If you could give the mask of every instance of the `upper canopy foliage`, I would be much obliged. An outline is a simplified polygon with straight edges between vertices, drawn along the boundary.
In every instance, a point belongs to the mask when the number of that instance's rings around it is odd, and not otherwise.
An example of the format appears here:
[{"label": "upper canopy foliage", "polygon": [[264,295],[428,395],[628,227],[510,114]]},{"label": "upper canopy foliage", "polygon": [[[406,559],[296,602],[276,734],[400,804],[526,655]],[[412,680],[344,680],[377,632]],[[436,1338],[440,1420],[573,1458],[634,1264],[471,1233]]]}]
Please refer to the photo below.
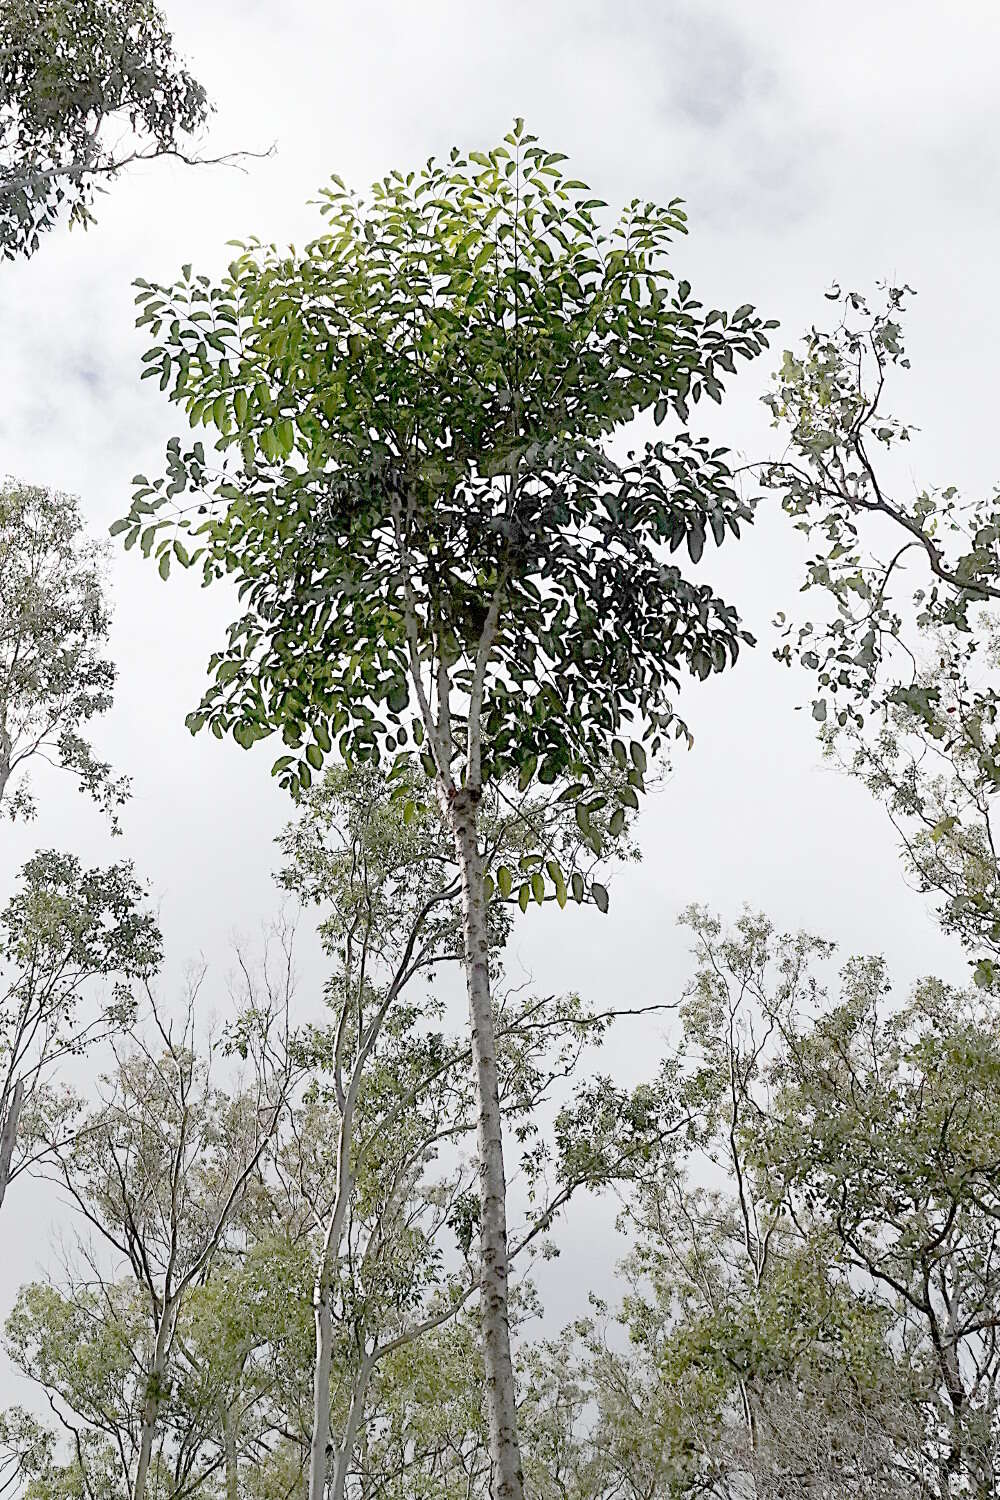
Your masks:
[{"label": "upper canopy foliage", "polygon": [[30,762],[42,758],[70,771],[117,826],[116,811],[128,795],[127,779],[114,777],[111,766],[97,758],[81,733],[90,720],[112,707],[116,666],[102,654],[111,626],[104,582],[104,549],[85,536],[76,498],[59,492],[9,482],[0,486],[0,801],[11,818],[34,816],[35,807],[26,774]]},{"label": "upper canopy foliage", "polygon": [[[93,195],[99,183],[136,158],[175,152],[180,136],[189,135],[205,122],[209,110],[204,89],[178,62],[163,17],[151,0],[6,0],[0,12],[0,253],[8,258],[35,253],[43,235],[65,211],[71,223],[91,223]],[[122,144],[121,126],[131,132]]]},{"label": "upper canopy foliage", "polygon": [[744,636],[734,610],[662,557],[685,542],[692,562],[752,514],[735,490],[724,452],[682,433],[615,459],[606,440],[641,411],[686,418],[703,393],[721,400],[723,374],[765,347],[767,326],[747,307],[709,314],[665,265],[669,242],[686,227],[681,206],[632,202],[609,231],[601,227],[604,206],[518,123],[500,146],[386,177],[362,200],[336,180],[321,199],[328,229],[301,252],[250,243],[218,286],[189,271],[171,288],[140,284],[141,319],[158,341],[146,354],[147,369],[195,424],[212,425],[226,463],[211,469],[201,444],[169,444],[167,477],[150,483],[140,476],[130,515],[112,528],[159,558],[160,572],[200,559],[206,582],[235,572],[245,610],[211,664],[216,676],[191,724],[250,743],[280,729],[291,751],[275,768],[293,792],[307,785],[335,739],[345,759],[377,759],[427,739],[437,773],[461,783],[513,774],[548,781],[598,765],[625,723],[639,719],[658,745],[682,665],[703,677],[734,659]]}]

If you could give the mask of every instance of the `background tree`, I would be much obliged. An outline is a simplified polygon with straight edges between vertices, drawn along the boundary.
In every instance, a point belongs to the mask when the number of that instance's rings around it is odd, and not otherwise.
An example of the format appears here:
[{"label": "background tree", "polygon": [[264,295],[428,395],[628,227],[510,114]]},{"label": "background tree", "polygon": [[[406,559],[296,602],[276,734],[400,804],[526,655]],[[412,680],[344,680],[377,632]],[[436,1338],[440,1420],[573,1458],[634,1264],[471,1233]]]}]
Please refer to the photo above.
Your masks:
[{"label": "background tree", "polygon": [[94,193],[131,163],[171,154],[190,161],[181,143],[202,128],[210,112],[204,89],[178,61],[161,11],[149,0],[7,0],[0,15],[0,252],[9,259],[36,252],[43,234],[62,217],[85,227],[92,222]]},{"label": "background tree", "polygon": [[22,870],[20,885],[0,915],[0,1205],[10,1182],[58,1137],[65,1113],[52,1091],[52,1074],[57,1065],[77,1057],[102,1038],[121,1032],[135,1015],[135,982],[148,979],[160,962],[160,937],[154,918],[143,907],[143,893],[127,863],[86,871],[75,858],[51,852],[38,853]]},{"label": "background tree", "polygon": [[[707,913],[692,911],[701,961],[684,1013],[691,1062],[689,1096],[699,1120],[696,1149],[725,1174],[723,1196],[705,1194],[668,1175],[642,1186],[629,1205],[640,1229],[640,1294],[626,1302],[631,1327],[655,1340],[654,1370],[665,1371],[664,1347],[710,1404],[690,1435],[712,1432],[708,1417],[723,1423],[700,1462],[713,1463],[720,1492],[740,1494],[741,1475],[751,1474],[763,1494],[987,1495],[995,1485],[998,1291],[994,1094],[999,1076],[989,1003],[927,980],[904,1005],[892,999],[882,962],[854,957],[841,970],[836,993],[824,972],[831,947],[813,938],[778,935],[766,920],[748,913],[729,934]],[[725,1431],[726,1398],[743,1413],[741,1441]],[[642,1287],[662,1285],[662,1305],[654,1313]],[[660,1207],[662,1197],[687,1203],[683,1216]],[[679,1411],[692,1414],[691,1394]]]},{"label": "background tree", "polygon": [[817,678],[813,711],[828,744],[886,805],[901,839],[907,868],[920,888],[937,896],[945,927],[958,935],[976,962],[978,983],[994,985],[1000,953],[1000,891],[993,812],[1000,775],[996,610],[1000,595],[1000,494],[965,502],[953,486],[909,494],[913,482],[899,470],[900,448],[914,429],[889,411],[892,383],[909,365],[903,334],[907,287],[887,287],[874,310],[859,294],[830,293],[842,309],[842,320],[831,333],[813,329],[799,354],[786,353],[770,403],[776,423],[789,429],[790,452],[764,472],[799,529],[822,546],[807,565],[806,588],[819,593],[819,619],[803,624],[779,618],[786,639],[778,656],[797,661]]},{"label": "background tree", "polygon": [[[634,725],[656,750],[673,718],[669,696],[684,665],[702,677],[734,660],[743,636],[733,610],[661,556],[685,542],[693,561],[749,517],[720,451],[683,433],[617,461],[608,439],[640,411],[688,418],[688,401],[721,396],[724,373],[765,346],[765,326],[748,307],[705,315],[686,282],[675,283],[665,264],[670,239],[685,227],[680,207],[633,203],[609,232],[600,227],[600,203],[518,124],[499,147],[379,181],[366,202],[336,181],[324,194],[328,228],[302,255],[249,245],[220,286],[188,276],[172,288],[141,286],[142,322],[165,339],[147,352],[147,368],[195,423],[210,423],[233,462],[213,473],[199,443],[187,452],[171,440],[168,478],[138,485],[130,514],[112,528],[158,557],[160,570],[200,559],[206,581],[235,572],[246,609],[211,664],[215,682],[190,722],[248,745],[279,730],[289,748],[274,770],[294,792],[305,788],[335,741],[345,762],[405,756],[418,744],[454,843],[462,882],[465,958],[478,1095],[483,1247],[481,1306],[497,1497],[522,1495],[508,1324],[505,1180],[489,975],[486,898],[478,813],[485,785],[565,782],[584,828],[600,800],[591,783],[614,754],[632,777],[621,796],[634,806],[647,752],[620,739]],[[555,860],[524,876],[523,901],[551,886],[565,901],[567,881]],[[193,490],[195,516],[177,498]]]},{"label": "background tree", "polygon": [[[140,1500],[163,1480],[176,1495],[187,1491],[225,1462],[225,1446],[210,1442],[218,1433],[218,1407],[186,1409],[180,1422],[170,1403],[177,1370],[179,1333],[186,1300],[217,1258],[225,1260],[227,1239],[284,1111],[295,1077],[287,1027],[286,994],[277,1008],[255,994],[234,1020],[229,1038],[204,1045],[194,1023],[200,979],[190,985],[181,1021],[173,1024],[150,994],[150,1016],[131,1028],[127,1044],[115,1044],[115,1065],[96,1104],[82,1110],[70,1141],[53,1140],[42,1172],[60,1182],[94,1240],[80,1243],[87,1280],[75,1278],[66,1292],[47,1287],[24,1294],[11,1331],[13,1357],[25,1374],[45,1388],[72,1442],[71,1470],[86,1491],[91,1464],[100,1490],[105,1470],[114,1492]],[[211,1073],[223,1047],[244,1051],[252,1063],[246,1084],[230,1093],[215,1083]],[[94,1336],[81,1345],[88,1327]]]},{"label": "background tree", "polygon": [[85,535],[75,497],[9,481],[0,488],[0,799],[10,817],[32,817],[35,808],[25,770],[33,759],[47,761],[71,772],[116,825],[116,810],[127,797],[128,781],[113,776],[110,765],[96,758],[82,732],[91,719],[111,707],[117,668],[102,652],[111,627],[103,575],[104,549]]}]

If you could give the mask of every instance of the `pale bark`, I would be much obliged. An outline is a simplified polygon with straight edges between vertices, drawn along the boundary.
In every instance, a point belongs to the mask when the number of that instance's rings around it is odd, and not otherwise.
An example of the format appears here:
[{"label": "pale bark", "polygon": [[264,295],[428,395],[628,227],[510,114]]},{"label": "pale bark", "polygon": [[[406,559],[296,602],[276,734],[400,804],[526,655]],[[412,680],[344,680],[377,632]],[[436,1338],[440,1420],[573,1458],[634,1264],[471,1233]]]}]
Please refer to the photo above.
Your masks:
[{"label": "pale bark", "polygon": [[163,1309],[159,1320],[151,1363],[147,1376],[147,1385],[144,1403],[138,1460],[132,1491],[132,1500],[144,1500],[155,1432],[163,1394],[163,1385],[176,1315],[176,1306],[167,1303]]},{"label": "pale bark", "polygon": [[221,1415],[224,1448],[226,1500],[238,1500],[238,1458],[237,1435],[237,1404],[223,1403]]},{"label": "pale bark", "polygon": [[368,1356],[362,1363],[356,1380],[342,1441],[335,1453],[329,1500],[344,1500],[347,1480],[358,1432],[364,1412],[369,1382],[374,1360]]},{"label": "pale bark", "polygon": [[24,1082],[19,1078],[14,1084],[0,1132],[0,1206],[3,1203],[10,1175],[10,1170],[14,1147],[16,1143],[19,1118],[24,1098]]},{"label": "pale bark", "polygon": [[465,787],[450,798],[449,815],[461,877],[467,981],[477,1102],[477,1136],[480,1166],[481,1226],[480,1316],[486,1378],[486,1401],[491,1467],[492,1500],[524,1500],[523,1474],[517,1431],[515,1384],[510,1342],[508,1299],[508,1258],[505,1173],[485,906],[483,864],[477,837],[478,789]]},{"label": "pale bark", "polygon": [[309,1500],[324,1500],[329,1474],[328,1456],[331,1446],[330,1390],[333,1350],[332,1280],[339,1259],[341,1242],[354,1183],[351,1150],[355,1106],[363,1068],[385,1009],[380,1010],[356,1059],[347,1090],[342,1090],[339,1073],[339,1055],[347,1007],[345,1003],[338,1032],[337,1091],[342,1104],[338,1146],[337,1179],[334,1202],[327,1224],[314,1290],[315,1353],[313,1376],[313,1416],[310,1449],[308,1491]]},{"label": "pale bark", "polygon": [[7,726],[6,706],[4,706],[3,718],[0,722],[0,803],[2,803],[12,771],[13,745]]},{"label": "pale bark", "polygon": [[309,1500],[324,1500],[328,1468],[328,1451],[330,1444],[330,1392],[332,1361],[333,1327],[329,1280],[320,1272],[314,1302],[316,1341],[313,1381],[313,1416],[309,1465]]}]

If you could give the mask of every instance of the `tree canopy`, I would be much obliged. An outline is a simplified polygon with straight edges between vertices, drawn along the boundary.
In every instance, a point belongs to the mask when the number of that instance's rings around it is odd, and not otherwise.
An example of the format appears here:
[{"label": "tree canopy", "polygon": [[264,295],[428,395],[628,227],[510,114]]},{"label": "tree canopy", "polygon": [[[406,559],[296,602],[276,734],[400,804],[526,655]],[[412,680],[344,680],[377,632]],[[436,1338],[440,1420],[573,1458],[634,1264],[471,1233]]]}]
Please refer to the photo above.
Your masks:
[{"label": "tree canopy", "polygon": [[0,253],[8,259],[35,254],[45,233],[62,217],[84,226],[93,221],[94,195],[131,162],[158,156],[183,154],[182,142],[203,127],[210,111],[205,91],[177,58],[162,14],[152,0],[7,0],[0,14]]},{"label": "tree canopy", "polygon": [[[606,758],[632,718],[649,723],[655,744],[671,718],[668,695],[683,664],[703,677],[734,659],[744,638],[733,610],[659,554],[686,545],[692,561],[750,519],[720,450],[682,432],[614,458],[608,438],[639,412],[685,419],[702,395],[721,400],[724,375],[765,347],[767,326],[749,307],[709,313],[667,267],[668,248],[687,223],[681,206],[633,202],[609,228],[597,199],[519,124],[498,147],[387,175],[364,200],[335,180],[320,198],[327,229],[301,253],[249,243],[218,286],[189,272],[173,287],[140,286],[141,323],[162,339],[146,353],[147,368],[194,424],[214,427],[224,469],[214,470],[201,447],[171,442],[167,477],[138,485],[131,513],[114,528],[156,556],[165,575],[173,558],[202,565],[206,581],[235,572],[246,609],[211,662],[215,681],[190,722],[248,743],[280,730],[291,751],[275,767],[285,785],[304,788],[334,742],[348,759],[377,758],[422,740],[437,763],[467,760],[482,737],[482,775],[554,779]],[[447,749],[433,706],[439,668],[456,690]]]}]

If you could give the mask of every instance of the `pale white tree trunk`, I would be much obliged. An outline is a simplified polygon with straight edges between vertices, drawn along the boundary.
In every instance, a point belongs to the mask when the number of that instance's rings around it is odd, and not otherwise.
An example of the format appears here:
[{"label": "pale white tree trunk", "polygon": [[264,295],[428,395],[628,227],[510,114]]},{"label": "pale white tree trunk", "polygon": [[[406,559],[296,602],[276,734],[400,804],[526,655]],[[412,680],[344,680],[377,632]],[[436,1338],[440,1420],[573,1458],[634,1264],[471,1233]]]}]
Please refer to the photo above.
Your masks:
[{"label": "pale white tree trunk", "polygon": [[2,1205],[9,1181],[12,1156],[17,1137],[18,1124],[24,1096],[24,1084],[22,1079],[18,1079],[14,1084],[0,1130],[0,1205]]},{"label": "pale white tree trunk", "polygon": [[231,1404],[224,1402],[221,1413],[224,1448],[226,1500],[238,1500],[238,1459],[237,1436],[237,1411],[235,1402]]},{"label": "pale white tree trunk", "polygon": [[12,742],[6,726],[6,719],[4,715],[4,719],[0,723],[0,802],[2,802],[11,773]]},{"label": "pale white tree trunk", "polygon": [[147,1374],[147,1388],[144,1402],[138,1461],[132,1491],[132,1500],[144,1500],[147,1484],[152,1448],[162,1397],[167,1358],[171,1343],[176,1310],[167,1302],[164,1306],[158,1323],[152,1359]]},{"label": "pale white tree trunk", "polygon": [[477,837],[478,790],[466,787],[451,795],[449,813],[461,878],[467,982],[477,1103],[477,1135],[480,1166],[481,1220],[480,1316],[486,1377],[486,1401],[492,1476],[491,1487],[492,1500],[524,1500],[523,1472],[517,1432],[515,1384],[510,1342],[508,1302],[508,1258],[505,1172],[486,919],[483,864]]},{"label": "pale white tree trunk", "polygon": [[373,1360],[367,1356],[362,1362],[355,1385],[342,1440],[335,1453],[329,1500],[345,1500],[346,1485],[358,1432],[364,1412],[368,1387],[373,1366]]},{"label": "pale white tree trunk", "polygon": [[362,1047],[347,1090],[341,1097],[341,1119],[338,1146],[337,1184],[334,1203],[327,1224],[314,1290],[315,1351],[313,1377],[313,1415],[309,1467],[308,1500],[324,1500],[330,1469],[328,1458],[331,1446],[330,1392],[333,1351],[332,1281],[339,1257],[347,1212],[354,1183],[351,1155],[351,1137],[357,1093],[367,1051]]},{"label": "pale white tree trunk", "polygon": [[330,1439],[330,1393],[332,1364],[333,1326],[329,1278],[320,1274],[314,1296],[314,1315],[316,1340],[313,1379],[313,1415],[309,1467],[309,1500],[324,1500],[326,1490]]}]

